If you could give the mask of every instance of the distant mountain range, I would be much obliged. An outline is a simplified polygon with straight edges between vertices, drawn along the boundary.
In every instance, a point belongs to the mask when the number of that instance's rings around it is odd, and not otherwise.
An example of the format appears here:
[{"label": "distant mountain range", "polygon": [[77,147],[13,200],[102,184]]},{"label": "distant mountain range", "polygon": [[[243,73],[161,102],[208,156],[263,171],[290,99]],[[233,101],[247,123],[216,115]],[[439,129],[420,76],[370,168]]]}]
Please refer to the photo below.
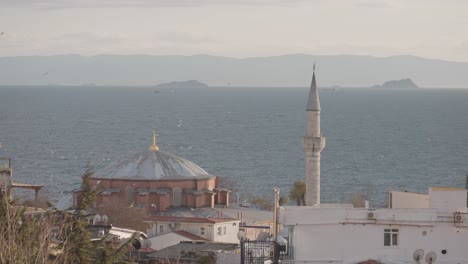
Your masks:
[{"label": "distant mountain range", "polygon": [[198,80],[211,86],[267,86],[290,87],[306,87],[310,83],[313,62],[317,63],[317,81],[319,86],[367,87],[390,80],[410,78],[422,87],[437,87],[446,88],[459,87],[468,88],[468,63],[428,59],[410,56],[377,57],[344,55],[322,56],[298,54],[281,56],[245,58],[241,59],[203,55],[183,56],[121,55],[103,55],[91,56],[69,55],[43,56],[0,57],[0,85],[105,85],[128,86],[137,85],[152,86],[173,81]]},{"label": "distant mountain range", "polygon": [[204,88],[209,86],[204,83],[200,82],[196,80],[188,80],[186,81],[177,81],[166,83],[159,84],[155,87],[158,88],[165,89],[184,88]]}]

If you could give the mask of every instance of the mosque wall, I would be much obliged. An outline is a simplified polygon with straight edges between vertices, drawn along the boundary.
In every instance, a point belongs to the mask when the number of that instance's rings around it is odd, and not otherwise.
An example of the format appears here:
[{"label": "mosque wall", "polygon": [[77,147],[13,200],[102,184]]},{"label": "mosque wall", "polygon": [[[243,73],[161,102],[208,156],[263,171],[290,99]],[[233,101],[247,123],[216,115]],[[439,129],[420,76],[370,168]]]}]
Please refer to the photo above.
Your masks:
[{"label": "mosque wall", "polygon": [[94,178],[90,180],[90,184],[99,188],[125,188],[132,185],[135,189],[140,188],[152,189],[163,188],[173,188],[177,187],[182,189],[186,189],[205,190],[203,189],[213,190],[216,186],[216,177],[205,179],[198,179],[168,180],[138,180],[120,179],[116,179]]},{"label": "mosque wall", "polygon": [[[195,190],[199,191],[214,190],[216,187],[216,177],[206,179],[172,180],[138,180],[118,179],[92,178],[89,183],[100,190],[96,197],[96,200],[94,205],[96,209],[108,207],[127,208],[134,208],[144,210],[149,214],[166,210],[174,205],[174,189],[177,188],[181,190],[180,199],[180,207],[212,207],[216,204],[220,204],[227,205],[228,196],[226,191],[216,191],[217,194],[215,198],[213,193],[194,194],[189,192],[185,192],[185,190]],[[74,192],[74,199],[75,205],[81,191]]]}]

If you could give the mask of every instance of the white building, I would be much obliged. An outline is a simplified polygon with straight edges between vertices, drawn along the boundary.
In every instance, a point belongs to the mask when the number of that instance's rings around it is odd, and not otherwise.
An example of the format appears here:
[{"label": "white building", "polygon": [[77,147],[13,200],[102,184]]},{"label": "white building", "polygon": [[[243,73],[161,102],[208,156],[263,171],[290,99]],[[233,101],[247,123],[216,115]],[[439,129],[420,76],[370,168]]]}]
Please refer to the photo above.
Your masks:
[{"label": "white building", "polygon": [[240,220],[228,218],[212,218],[190,217],[159,216],[158,216],[152,216],[146,221],[149,225],[149,229],[148,227],[147,232],[149,238],[162,235],[173,231],[182,230],[210,241],[228,243],[239,243],[239,239],[237,237],[239,230]]},{"label": "white building", "polygon": [[[416,263],[417,255],[421,259],[420,263],[468,263],[468,212],[466,207],[467,193],[465,189],[435,187],[429,189],[428,200],[420,199],[419,194],[391,192],[391,203],[399,206],[394,208],[372,209],[325,205],[300,207],[294,206],[279,208],[279,223],[289,228],[289,251],[294,263],[358,263],[373,259],[382,263]],[[417,204],[412,208],[407,208],[406,204],[412,205]],[[432,262],[428,261],[430,256],[434,256]]]},{"label": "white building", "polygon": [[340,205],[320,204],[320,151],[323,147],[320,132],[320,107],[316,107],[311,111],[309,106],[312,102],[319,106],[318,96],[314,75],[309,96],[308,111],[308,131],[303,141],[306,154],[306,190],[307,206],[300,207],[292,206],[279,208],[279,224],[289,228],[287,256],[292,259],[283,262],[300,263],[338,263],[342,264],[361,263],[445,263],[449,264],[468,263],[468,228],[467,193],[466,189],[439,187],[432,187],[427,194],[390,191],[389,200],[389,208],[379,209],[355,208],[351,205]]}]

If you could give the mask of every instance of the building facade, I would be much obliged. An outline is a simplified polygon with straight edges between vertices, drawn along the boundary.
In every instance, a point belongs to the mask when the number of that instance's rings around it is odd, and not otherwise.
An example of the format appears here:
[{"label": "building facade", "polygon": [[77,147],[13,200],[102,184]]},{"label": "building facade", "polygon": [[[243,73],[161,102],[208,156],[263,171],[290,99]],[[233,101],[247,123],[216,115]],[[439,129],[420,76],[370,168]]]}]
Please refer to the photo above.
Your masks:
[{"label": "building facade", "polygon": [[210,241],[226,243],[239,243],[238,234],[241,220],[229,218],[212,218],[190,217],[159,216],[151,216],[145,221],[149,226],[147,233],[149,239],[170,233],[170,232],[182,230]]},{"label": "building facade", "polygon": [[289,228],[289,250],[293,263],[336,263],[345,264],[358,263],[370,260],[386,263],[468,263],[468,252],[466,248],[468,241],[468,212],[466,206],[467,193],[465,189],[458,189],[434,187],[429,189],[428,200],[420,199],[418,194],[411,196],[393,194],[390,199],[393,204],[400,204],[395,208],[389,208],[375,209],[346,207],[337,205],[323,205],[319,207],[285,207],[279,209],[279,222]]}]

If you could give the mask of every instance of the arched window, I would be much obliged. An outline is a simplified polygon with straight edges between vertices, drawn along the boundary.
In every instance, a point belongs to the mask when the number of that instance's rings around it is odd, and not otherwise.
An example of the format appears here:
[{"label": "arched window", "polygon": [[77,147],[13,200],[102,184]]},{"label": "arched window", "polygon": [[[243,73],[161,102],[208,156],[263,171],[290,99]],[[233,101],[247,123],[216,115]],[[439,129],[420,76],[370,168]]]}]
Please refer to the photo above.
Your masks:
[{"label": "arched window", "polygon": [[176,187],[177,188],[173,188],[172,192],[173,196],[173,206],[176,207],[180,207],[181,203],[181,189]]},{"label": "arched window", "polygon": [[127,187],[127,192],[126,190],[127,198],[127,206],[132,207],[134,206],[134,188],[132,186],[128,186],[130,187]]}]

